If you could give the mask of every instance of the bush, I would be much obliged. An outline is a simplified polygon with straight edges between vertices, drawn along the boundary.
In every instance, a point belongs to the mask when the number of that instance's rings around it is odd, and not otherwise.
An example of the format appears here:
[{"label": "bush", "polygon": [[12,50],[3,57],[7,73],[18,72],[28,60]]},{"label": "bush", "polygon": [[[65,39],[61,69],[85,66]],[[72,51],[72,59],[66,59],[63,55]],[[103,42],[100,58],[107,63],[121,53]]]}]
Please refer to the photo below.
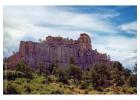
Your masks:
[{"label": "bush", "polygon": [[89,92],[89,90],[85,90],[85,94],[88,94]]},{"label": "bush", "polygon": [[5,70],[4,73],[3,78],[6,79],[11,80],[15,80],[16,78],[20,78],[25,77],[24,73],[18,71],[10,70]]},{"label": "bush", "polygon": [[76,83],[82,80],[83,76],[81,75],[83,74],[81,69],[79,67],[72,64],[70,64],[69,73],[69,77],[73,79],[74,79],[74,83]]},{"label": "bush", "polygon": [[14,83],[19,84],[28,83],[30,81],[28,79],[24,78],[17,78],[14,82],[13,80]]},{"label": "bush", "polygon": [[52,94],[64,94],[64,91],[62,89],[59,89],[52,91],[51,95]]},{"label": "bush", "polygon": [[137,88],[133,87],[123,87],[122,90],[123,93],[126,94],[136,94],[137,92]]},{"label": "bush", "polygon": [[111,91],[115,94],[120,94],[121,92],[121,87],[115,86],[117,87],[113,86],[111,89]]},{"label": "bush", "polygon": [[17,64],[16,71],[18,71],[24,73],[26,78],[32,79],[33,77],[33,72],[34,72],[32,68],[25,63],[25,62],[21,60],[20,62],[19,60],[18,66]]},{"label": "bush", "polygon": [[66,85],[68,78],[68,74],[64,68],[59,68],[58,75],[60,83],[61,82],[65,83]]},{"label": "bush", "polygon": [[16,90],[15,86],[16,87],[14,83],[8,81],[4,81],[4,86],[3,93],[6,94],[18,94],[20,93]]},{"label": "bush", "polygon": [[34,83],[44,84],[46,81],[45,77],[41,76],[37,76],[31,81]]},{"label": "bush", "polygon": [[82,82],[80,85],[80,89],[87,89],[88,87],[88,83],[86,82]]},{"label": "bush", "polygon": [[137,75],[131,75],[129,78],[128,85],[131,87],[137,87]]},{"label": "bush", "polygon": [[100,92],[103,92],[104,91],[104,87],[103,89],[100,85],[99,87],[96,87],[95,89]]},{"label": "bush", "polygon": [[58,78],[53,75],[49,75],[47,80],[49,81],[47,82],[57,82],[58,80]]}]

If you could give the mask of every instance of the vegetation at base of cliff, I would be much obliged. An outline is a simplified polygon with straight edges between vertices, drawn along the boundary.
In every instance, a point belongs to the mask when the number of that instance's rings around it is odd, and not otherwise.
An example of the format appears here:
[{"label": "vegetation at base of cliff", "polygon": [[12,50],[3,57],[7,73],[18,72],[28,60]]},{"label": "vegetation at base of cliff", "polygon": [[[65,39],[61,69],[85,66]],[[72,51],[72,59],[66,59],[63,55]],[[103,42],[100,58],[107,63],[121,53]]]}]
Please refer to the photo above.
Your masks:
[{"label": "vegetation at base of cliff", "polygon": [[102,62],[98,63],[93,66],[86,69],[81,69],[75,65],[75,64],[72,58],[69,65],[70,66],[64,67],[59,66],[57,61],[53,63],[50,67],[46,68],[44,66],[40,61],[37,65],[36,68],[33,69],[27,65],[22,61],[20,61],[15,70],[4,70],[4,79],[3,90],[4,94],[136,94],[137,92],[137,71],[136,66],[135,66],[133,71],[124,68],[119,62],[115,62],[111,63],[112,64]]}]

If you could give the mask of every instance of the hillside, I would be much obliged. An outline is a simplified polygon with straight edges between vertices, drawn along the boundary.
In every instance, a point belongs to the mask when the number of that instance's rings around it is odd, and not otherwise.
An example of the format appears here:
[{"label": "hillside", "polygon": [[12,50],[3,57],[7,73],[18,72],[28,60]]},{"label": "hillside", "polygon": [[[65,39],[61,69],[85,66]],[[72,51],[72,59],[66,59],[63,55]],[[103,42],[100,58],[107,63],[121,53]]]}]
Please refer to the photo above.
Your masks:
[{"label": "hillside", "polygon": [[119,62],[105,63],[97,63],[93,66],[84,70],[79,67],[76,66],[74,61],[75,60],[71,59],[69,64],[70,65],[66,67],[60,66],[57,63],[57,62],[51,65],[51,67],[45,68],[41,63],[34,68],[36,69],[33,69],[24,63],[24,61],[20,61],[16,67],[16,70],[6,69],[4,66],[4,94],[136,94],[137,92],[137,78],[136,69],[132,72],[131,70],[127,69],[124,68]]}]

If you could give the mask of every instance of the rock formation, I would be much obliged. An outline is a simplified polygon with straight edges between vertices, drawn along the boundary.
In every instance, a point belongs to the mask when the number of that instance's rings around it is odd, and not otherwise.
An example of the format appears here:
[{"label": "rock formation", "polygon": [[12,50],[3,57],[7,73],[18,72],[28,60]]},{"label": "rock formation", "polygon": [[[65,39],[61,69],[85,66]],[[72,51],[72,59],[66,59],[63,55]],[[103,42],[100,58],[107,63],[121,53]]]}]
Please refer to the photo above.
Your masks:
[{"label": "rock formation", "polygon": [[78,39],[79,40],[65,39],[67,38],[58,37],[54,37],[50,36],[46,37],[46,40],[41,41],[37,43],[38,42],[26,41],[21,41],[20,44],[19,51],[8,58],[7,62],[7,66],[13,68],[18,64],[19,60],[24,60],[29,66],[34,67],[39,63],[42,62],[45,67],[51,66],[52,63],[55,63],[56,60],[60,66],[67,66],[69,63],[71,58],[73,58],[75,62],[76,65],[82,68],[86,68],[91,66],[98,62],[103,61],[110,61],[110,60],[106,54],[102,54],[96,51],[98,50],[94,49],[96,50],[92,50],[91,41],[90,37],[87,34],[83,33],[82,33]]}]

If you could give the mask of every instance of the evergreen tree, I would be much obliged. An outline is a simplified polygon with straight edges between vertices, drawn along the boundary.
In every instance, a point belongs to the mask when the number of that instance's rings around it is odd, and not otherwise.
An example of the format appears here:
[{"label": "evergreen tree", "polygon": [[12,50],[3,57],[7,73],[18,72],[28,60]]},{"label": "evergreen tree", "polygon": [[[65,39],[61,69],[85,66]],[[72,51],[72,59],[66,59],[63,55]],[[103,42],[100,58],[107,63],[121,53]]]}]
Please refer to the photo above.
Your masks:
[{"label": "evergreen tree", "polygon": [[22,60],[20,60],[16,68],[16,71],[19,71],[24,73],[26,77],[31,79],[32,77],[33,79],[33,70]]},{"label": "evergreen tree", "polygon": [[74,79],[74,81],[75,83],[77,79],[79,82],[82,78],[82,71],[79,67],[75,66],[75,62],[73,58],[70,58],[70,66],[69,73],[70,77]]},{"label": "evergreen tree", "polygon": [[42,75],[45,69],[43,63],[41,62],[40,61],[37,65],[37,72],[40,74],[38,75]]}]

